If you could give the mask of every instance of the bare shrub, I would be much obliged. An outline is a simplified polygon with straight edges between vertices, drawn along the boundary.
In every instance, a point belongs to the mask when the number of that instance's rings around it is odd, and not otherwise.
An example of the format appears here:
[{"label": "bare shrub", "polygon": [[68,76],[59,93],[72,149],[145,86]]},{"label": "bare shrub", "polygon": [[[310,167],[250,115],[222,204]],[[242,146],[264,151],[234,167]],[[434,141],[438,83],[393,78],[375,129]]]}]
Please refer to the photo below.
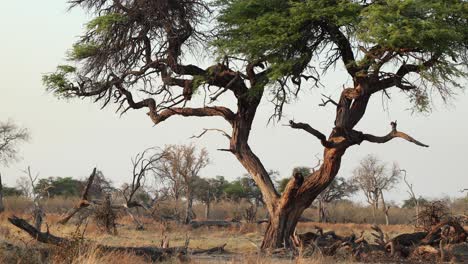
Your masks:
[{"label": "bare shrub", "polygon": [[432,227],[438,224],[444,220],[449,216],[449,209],[447,205],[442,201],[433,201],[424,206],[419,214],[417,221],[421,224],[419,227],[427,231],[430,231]]},{"label": "bare shrub", "polygon": [[104,202],[101,205],[97,206],[93,212],[93,218],[97,226],[103,230],[110,234],[117,235],[116,222],[118,215],[113,209],[111,203],[110,195],[106,195]]}]

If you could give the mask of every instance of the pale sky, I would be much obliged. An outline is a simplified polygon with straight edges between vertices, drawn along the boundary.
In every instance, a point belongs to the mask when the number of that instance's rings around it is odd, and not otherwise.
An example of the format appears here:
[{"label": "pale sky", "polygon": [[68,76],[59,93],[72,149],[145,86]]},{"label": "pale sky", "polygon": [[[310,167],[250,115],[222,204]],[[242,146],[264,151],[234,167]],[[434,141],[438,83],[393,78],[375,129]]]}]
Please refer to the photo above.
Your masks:
[{"label": "pale sky", "polygon": [[[12,187],[21,174],[20,170],[29,165],[43,177],[55,176],[83,178],[96,166],[118,185],[130,180],[131,157],[148,147],[194,142],[201,147],[206,147],[213,163],[201,172],[204,177],[223,175],[231,180],[246,173],[232,154],[215,150],[227,147],[227,140],[218,134],[207,134],[204,138],[192,141],[190,137],[201,132],[203,128],[222,128],[228,130],[228,126],[218,118],[172,118],[155,127],[143,111],[130,111],[122,117],[116,114],[113,106],[100,111],[100,104],[93,104],[88,99],[60,100],[46,92],[41,82],[42,74],[53,71],[58,64],[63,63],[65,53],[82,31],[87,16],[78,10],[67,12],[66,0],[27,1],[2,1],[0,21],[0,120],[12,119],[21,125],[30,129],[32,141],[21,146],[22,160],[6,168],[0,168],[5,183]],[[428,197],[448,196],[461,196],[460,190],[468,187],[468,177],[466,167],[468,160],[466,153],[468,142],[463,135],[468,135],[468,95],[461,92],[450,106],[438,103],[431,115],[411,114],[408,101],[397,90],[393,90],[388,112],[383,110],[381,96],[374,96],[366,115],[356,129],[378,135],[384,135],[390,131],[389,121],[398,120],[398,128],[430,146],[430,148],[422,148],[398,138],[386,144],[363,143],[348,150],[344,157],[339,175],[348,179],[361,158],[371,153],[390,163],[395,161],[408,171],[408,179],[414,183],[416,194]],[[264,100],[259,110],[249,143],[268,169],[278,170],[282,177],[289,177],[293,168],[297,166],[312,166],[316,164],[315,154],[321,155],[323,149],[317,139],[306,133],[283,126],[290,118],[307,123],[326,134],[332,129],[335,112],[333,107],[319,107],[321,93],[337,96],[342,88],[349,80],[343,71],[330,72],[321,80],[326,89],[305,89],[298,101],[285,109],[286,117],[276,125],[267,125],[267,120],[273,110],[272,104]],[[405,185],[401,184],[389,194],[389,198],[398,201],[408,198]]]}]

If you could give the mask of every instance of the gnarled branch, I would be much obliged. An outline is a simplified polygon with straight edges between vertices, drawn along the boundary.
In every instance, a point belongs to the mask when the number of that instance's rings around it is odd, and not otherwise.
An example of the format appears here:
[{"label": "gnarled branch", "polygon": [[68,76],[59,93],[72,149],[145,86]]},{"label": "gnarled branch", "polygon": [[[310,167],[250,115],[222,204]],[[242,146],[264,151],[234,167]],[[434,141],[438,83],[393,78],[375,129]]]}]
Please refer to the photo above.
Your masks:
[{"label": "gnarled branch", "polygon": [[429,147],[428,145],[424,144],[405,133],[397,130],[397,122],[395,121],[396,122],[391,122],[391,126],[392,128],[391,132],[384,136],[376,136],[369,134],[362,134],[362,140],[368,141],[374,143],[385,143],[395,138],[401,138],[413,143],[419,146],[424,147]]},{"label": "gnarled branch", "polygon": [[164,110],[159,113],[153,111],[149,112],[149,114],[155,125],[160,123],[164,121],[170,117],[176,115],[187,117],[192,116],[200,117],[213,116],[218,116],[222,117],[231,124],[234,118],[234,114],[229,108],[220,106],[212,106],[214,107],[192,108],[185,108],[181,107],[175,108],[171,108]]},{"label": "gnarled branch", "polygon": [[322,145],[327,148],[331,148],[336,147],[336,144],[332,142],[328,141],[325,135],[319,131],[313,128],[308,124],[304,123],[296,123],[290,119],[289,126],[295,129],[300,129],[304,130],[309,133],[316,137],[320,140]]}]

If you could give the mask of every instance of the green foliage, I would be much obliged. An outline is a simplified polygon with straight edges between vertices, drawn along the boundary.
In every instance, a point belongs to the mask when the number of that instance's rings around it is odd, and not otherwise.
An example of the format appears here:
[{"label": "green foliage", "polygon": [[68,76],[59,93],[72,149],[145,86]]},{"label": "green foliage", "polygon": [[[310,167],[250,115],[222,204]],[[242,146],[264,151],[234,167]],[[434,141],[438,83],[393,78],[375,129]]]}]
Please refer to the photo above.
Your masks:
[{"label": "green foliage", "polygon": [[68,52],[67,56],[69,60],[82,60],[93,56],[97,54],[99,50],[99,46],[95,43],[83,42],[78,42],[73,45],[72,49]]},{"label": "green foliage", "polygon": [[127,18],[125,15],[117,13],[110,13],[100,16],[99,16],[93,19],[89,22],[86,24],[88,30],[94,30],[98,33],[106,33],[114,24],[119,23],[126,22]]},{"label": "green foliage", "polygon": [[237,180],[229,183],[225,186],[223,191],[224,191],[226,198],[236,201],[238,201],[242,198],[245,198],[246,196],[246,191],[239,180]]},{"label": "green foliage", "polygon": [[347,25],[355,22],[359,5],[349,1],[294,1],[276,0],[272,1],[266,0],[226,0],[218,2],[222,9],[219,21],[222,27],[221,36],[214,44],[218,47],[223,54],[241,54],[252,60],[266,59],[270,63],[271,70],[269,76],[272,80],[277,80],[286,75],[297,75],[303,71],[311,59],[314,52],[323,45],[315,41],[324,39],[320,28],[323,20],[332,21],[339,25]]},{"label": "green foliage", "polygon": [[5,197],[12,196],[22,196],[24,195],[22,191],[23,190],[17,189],[19,188],[3,186],[3,194]]},{"label": "green foliage", "polygon": [[36,185],[36,191],[40,196],[45,197],[63,196],[66,197],[76,197],[80,195],[80,192],[84,185],[84,183],[78,180],[74,179],[70,177],[50,177],[46,179],[40,179]]},{"label": "green foliage", "polygon": [[192,183],[194,198],[205,203],[210,203],[208,202],[219,200],[223,197],[225,189],[229,184],[222,175],[217,177],[213,179],[214,178],[207,179],[199,177],[195,177],[192,179]]},{"label": "green foliage", "polygon": [[[415,208],[416,206],[416,199],[412,198],[410,198],[403,201],[402,209],[403,208]],[[425,206],[429,204],[430,202],[426,199],[422,197],[417,198],[417,200],[419,202],[419,206]]]},{"label": "green foliage", "polygon": [[362,20],[359,25],[358,32],[358,37],[363,41],[370,43],[377,43],[385,47],[397,49],[406,48],[418,49],[439,54],[447,54],[451,56],[458,56],[459,51],[466,48],[466,42],[468,34],[468,29],[466,26],[468,15],[468,4],[466,1],[452,0],[442,1],[438,0],[388,0],[377,2],[364,9],[361,13]]},{"label": "green foliage", "polygon": [[277,184],[277,189],[279,193],[283,193],[290,179],[288,178],[282,178],[284,179],[278,180],[276,186]]},{"label": "green foliage", "polygon": [[58,95],[60,95],[65,92],[71,87],[71,83],[69,79],[70,75],[74,73],[76,70],[76,68],[72,66],[66,65],[59,65],[57,68],[56,72],[44,75],[42,78],[43,85],[45,86],[47,90],[53,91]]},{"label": "green foliage", "polygon": [[193,92],[194,93],[200,89],[197,89],[204,85],[207,81],[206,77],[201,75],[197,75],[193,77],[193,82],[192,86]]},{"label": "green foliage", "polygon": [[[270,80],[280,80],[286,77],[297,76],[305,71],[312,58],[325,59],[325,68],[337,61],[341,55],[336,49],[332,49],[324,55],[324,51],[335,45],[337,41],[329,28],[338,28],[354,47],[361,46],[366,47],[378,45],[381,49],[398,53],[387,65],[406,63],[420,65],[419,76],[410,76],[411,83],[418,87],[419,91],[414,90],[408,93],[410,100],[415,106],[415,111],[430,111],[430,88],[435,87],[444,100],[453,95],[453,88],[461,88],[459,81],[467,77],[468,9],[468,2],[461,0],[393,0],[373,1],[365,5],[361,1],[345,0],[272,0],[220,0],[216,2],[221,10],[218,20],[221,26],[219,37],[214,43],[220,54],[239,55],[255,61],[260,60],[268,62]],[[373,61],[368,57],[360,56],[352,65],[366,65]],[[428,67],[424,67],[423,62],[433,57],[438,58]]]}]

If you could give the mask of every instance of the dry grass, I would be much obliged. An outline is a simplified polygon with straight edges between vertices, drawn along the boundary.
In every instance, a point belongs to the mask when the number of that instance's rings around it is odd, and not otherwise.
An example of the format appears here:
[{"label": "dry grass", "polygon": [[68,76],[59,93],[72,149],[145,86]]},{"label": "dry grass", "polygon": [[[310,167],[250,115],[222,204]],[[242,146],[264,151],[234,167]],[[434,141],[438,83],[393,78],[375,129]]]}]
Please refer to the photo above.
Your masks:
[{"label": "dry grass", "polygon": [[[189,227],[180,225],[174,223],[164,224],[157,222],[150,218],[140,217],[146,227],[145,231],[135,231],[135,225],[127,215],[118,219],[118,233],[114,236],[101,231],[91,220],[86,227],[86,238],[97,243],[115,246],[159,246],[163,236],[169,236],[170,246],[183,246],[187,237],[191,238],[189,247],[206,249],[227,243],[226,250],[230,253],[219,256],[201,256],[191,257],[190,263],[302,263],[322,263],[326,264],[343,263],[350,263],[354,261],[345,259],[339,262],[334,258],[319,256],[292,258],[272,258],[256,254],[264,233],[265,225],[249,224],[223,229],[206,227],[193,230]],[[0,243],[4,241],[16,245],[15,250],[7,249],[0,247],[0,263],[31,263],[36,264],[53,263],[60,263],[60,253],[45,258],[43,253],[36,248],[45,248],[22,231],[13,226],[7,221],[8,217],[14,214],[28,220],[33,220],[29,211],[31,204],[27,199],[18,198],[9,198],[5,201],[7,212],[0,214]],[[71,208],[75,203],[75,199],[51,199],[43,203],[47,215],[44,222],[48,224],[50,232],[58,236],[71,237],[76,230],[74,220],[66,225],[56,224],[66,210],[65,208]],[[79,251],[70,263],[147,263],[145,259],[129,254],[118,253],[102,254],[94,250],[83,250]],[[337,223],[329,224],[308,222],[298,224],[298,233],[313,231],[317,225],[326,231],[333,230],[339,235],[359,234],[363,230],[368,241],[373,241],[371,234],[371,224],[361,223]],[[221,219],[228,219],[240,213],[246,205],[224,202],[212,206],[212,216]],[[414,227],[410,225],[399,224],[390,226],[381,225],[382,230],[391,238],[401,233],[414,232]],[[201,205],[195,205],[197,217],[203,219],[205,208]],[[161,205],[163,210],[178,207],[182,210],[182,205],[177,205],[169,202]],[[344,214],[345,209],[344,204],[336,206],[335,214]],[[308,209],[305,213],[306,217],[314,219],[315,209]],[[457,204],[456,209],[462,210],[466,209],[466,204]],[[357,219],[358,211],[354,217],[352,211],[356,209],[348,209],[348,214]],[[261,210],[256,215],[263,219],[265,211]],[[178,263],[178,259],[169,259],[166,263]],[[365,211],[358,214],[366,215]],[[338,206],[343,206],[340,210]]]},{"label": "dry grass", "polygon": [[[208,248],[218,246],[227,243],[226,249],[230,254],[219,256],[192,257],[190,263],[320,263],[337,263],[333,258],[318,256],[303,258],[271,258],[257,254],[264,230],[265,225],[249,224],[225,229],[215,228],[201,228],[192,230],[187,227],[174,224],[161,224],[147,219],[145,223],[146,231],[136,231],[133,222],[127,217],[119,218],[118,234],[114,236],[101,232],[93,223],[89,223],[86,228],[86,238],[101,244],[117,246],[159,246],[160,242],[165,234],[170,238],[170,246],[182,246],[188,235],[191,248]],[[9,212],[0,216],[0,236],[4,237],[8,242],[24,247],[22,255],[27,255],[31,259],[22,259],[12,262],[11,256],[2,255],[0,249],[0,263],[60,263],[56,258],[51,262],[42,262],[39,253],[25,253],[30,248],[38,247],[38,243],[20,230],[14,227],[7,221],[7,217],[13,213]],[[121,253],[101,254],[94,250],[84,250],[75,257],[71,263],[145,263],[144,258]],[[333,230],[340,235],[347,235],[365,230],[369,238],[371,230],[369,224],[335,224],[299,223],[299,232],[313,231],[317,225],[326,230]],[[75,232],[76,228],[72,223],[64,226],[55,223],[61,217],[49,214],[44,222],[48,223],[50,232],[59,236],[70,237]],[[383,230],[391,235],[411,231],[413,227],[401,225],[382,226]],[[166,263],[178,263],[178,259],[170,259]],[[27,215],[18,215],[27,219]],[[348,263],[347,259],[339,263]]]}]

